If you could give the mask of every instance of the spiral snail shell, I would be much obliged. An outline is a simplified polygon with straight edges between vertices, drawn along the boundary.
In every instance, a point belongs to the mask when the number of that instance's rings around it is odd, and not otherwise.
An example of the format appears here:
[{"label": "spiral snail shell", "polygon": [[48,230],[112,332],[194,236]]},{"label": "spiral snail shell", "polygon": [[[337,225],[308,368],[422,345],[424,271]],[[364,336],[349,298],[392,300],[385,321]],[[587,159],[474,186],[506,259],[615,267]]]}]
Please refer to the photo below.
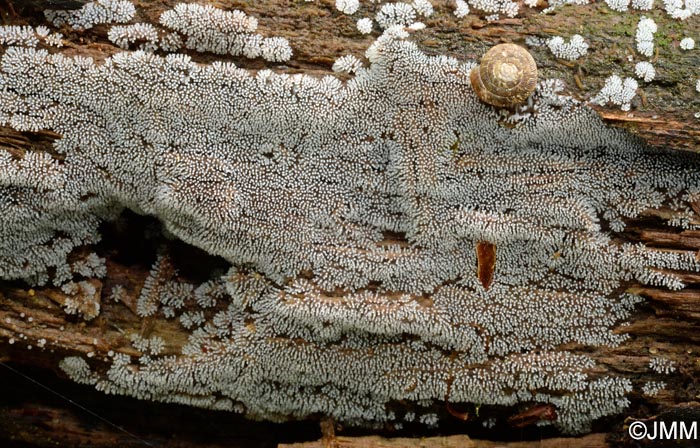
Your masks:
[{"label": "spiral snail shell", "polygon": [[511,107],[522,103],[535,91],[537,80],[537,67],[533,58],[526,49],[517,45],[508,43],[494,46],[483,55],[480,65],[470,72],[471,84],[477,95],[483,102],[499,107]]}]

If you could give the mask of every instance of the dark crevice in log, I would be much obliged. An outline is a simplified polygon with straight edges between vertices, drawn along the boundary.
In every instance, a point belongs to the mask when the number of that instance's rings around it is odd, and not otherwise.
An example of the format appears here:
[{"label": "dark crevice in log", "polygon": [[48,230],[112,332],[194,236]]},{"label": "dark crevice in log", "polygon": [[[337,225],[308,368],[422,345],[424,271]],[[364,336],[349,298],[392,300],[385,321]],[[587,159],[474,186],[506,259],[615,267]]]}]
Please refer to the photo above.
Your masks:
[{"label": "dark crevice in log", "polygon": [[275,447],[280,443],[317,439],[321,434],[315,422],[299,422],[280,424],[250,421],[234,413],[201,410],[183,406],[147,402],[125,397],[109,397],[110,405],[105,407],[105,396],[88,386],[82,386],[56,377],[52,372],[25,365],[12,364],[0,365],[0,381],[3,385],[3,398],[0,402],[0,445],[6,447],[16,443],[39,447],[72,446],[115,447],[188,447],[195,446],[218,447]]},{"label": "dark crevice in log", "polygon": [[[63,356],[95,354],[92,361],[103,371],[109,364],[102,361],[109,350],[139,356],[130,344],[125,331],[147,331],[149,326],[164,325],[170,349],[183,343],[188,334],[176,323],[143,322],[135,313],[135,301],[160,247],[166,248],[183,281],[202,282],[212,273],[225,272],[228,263],[183,243],[162,239],[159,221],[126,210],[116,221],[102,226],[103,242],[91,249],[107,259],[109,276],[102,281],[102,313],[88,326],[77,316],[66,315],[56,300],[57,288],[29,288],[21,282],[3,282],[0,286],[0,360],[156,446],[183,447],[275,446],[279,443],[305,442],[300,447],[419,446],[502,446],[504,442],[471,440],[460,433],[484,439],[498,437],[522,447],[664,446],[653,442],[637,444],[629,438],[625,425],[626,417],[642,417],[652,421],[700,421],[698,398],[700,391],[700,273],[676,273],[689,287],[680,291],[634,286],[629,290],[643,295],[648,301],[638,306],[632,319],[615,331],[629,335],[629,343],[617,348],[570,345],[570,350],[591,355],[599,365],[592,375],[616,372],[633,378],[636,387],[654,377],[647,364],[652,356],[665,356],[675,361],[677,371],[666,377],[668,388],[652,398],[631,392],[631,405],[623,414],[595,421],[592,434],[562,441],[555,430],[530,425],[514,430],[506,421],[527,421],[526,416],[547,411],[540,403],[526,403],[513,408],[456,403],[434,407],[446,424],[439,430],[427,430],[422,426],[408,424],[400,431],[355,429],[338,427],[322,442],[317,420],[279,424],[251,422],[235,414],[209,411],[104,395],[90,387],[67,382],[57,367]],[[572,23],[580,24],[590,34],[596,25],[605,32],[595,37],[599,50],[589,53],[584,66],[569,66],[554,59],[546,47],[532,49],[541,65],[543,77],[565,79],[568,93],[584,100],[591,97],[624,58],[611,52],[620,37],[607,21],[619,15],[601,14],[602,2],[581,7],[567,6],[553,15],[541,15],[537,9],[521,8],[521,17],[489,23],[473,14],[460,21],[453,17],[451,5],[434,2],[438,15],[426,20],[429,29],[413,38],[427,54],[448,54],[464,60],[476,59],[497,41],[523,42],[526,36],[571,35]],[[335,12],[332,1],[304,2],[258,1],[213,2],[220,6],[243,9],[259,19],[262,34],[288,37],[294,48],[294,59],[285,65],[230,57],[238,66],[255,71],[270,68],[278,72],[328,75],[335,58],[349,53],[361,57],[376,35],[364,36],[355,31],[355,18]],[[0,365],[0,446],[85,446],[114,447],[145,446],[134,438]],[[658,81],[643,87],[648,101],[635,103],[631,112],[595,107],[607,123],[631,131],[655,146],[700,152],[700,133],[691,114],[700,110],[700,98],[692,88],[680,91],[676,74],[696,69],[696,64],[671,47]],[[672,250],[700,250],[700,231],[668,229],[662,209],[628,222],[626,231],[612,235],[616,242],[643,243],[650,247]],[[28,150],[47,153],[62,160],[51,144],[60,136],[48,132],[28,133],[0,127],[0,148],[20,160]],[[84,0],[0,0],[0,15],[4,24],[44,24],[42,9]],[[107,25],[83,32],[65,32],[67,50],[101,59],[120,51],[106,40]],[[168,1],[138,2],[142,19],[157,22],[158,14],[177,2]],[[129,303],[113,303],[108,295],[114,285],[124,285]],[[382,244],[408,245],[404,233],[385,232]],[[195,61],[204,63],[219,59],[217,55],[188,52]],[[486,430],[482,423],[492,417],[500,420],[494,430]],[[406,410],[407,403],[395,403],[396,410]],[[41,338],[48,340],[44,349],[36,346]],[[416,299],[429,306],[429,296]],[[367,16],[378,5],[367,5]],[[421,439],[449,435],[446,439]],[[388,438],[406,437],[392,443]],[[665,446],[684,446],[673,442]]]}]

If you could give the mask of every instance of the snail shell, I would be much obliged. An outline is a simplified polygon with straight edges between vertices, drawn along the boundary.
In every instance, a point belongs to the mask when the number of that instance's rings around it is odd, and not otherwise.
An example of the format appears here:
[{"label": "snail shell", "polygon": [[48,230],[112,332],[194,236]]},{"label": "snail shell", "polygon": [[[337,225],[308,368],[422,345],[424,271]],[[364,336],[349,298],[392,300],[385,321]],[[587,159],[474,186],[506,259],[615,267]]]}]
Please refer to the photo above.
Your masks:
[{"label": "snail shell", "polygon": [[471,84],[477,95],[483,102],[499,107],[511,107],[522,103],[535,91],[537,80],[537,67],[533,58],[526,49],[514,44],[500,44],[491,48],[482,58],[480,66],[473,69],[470,74]]}]

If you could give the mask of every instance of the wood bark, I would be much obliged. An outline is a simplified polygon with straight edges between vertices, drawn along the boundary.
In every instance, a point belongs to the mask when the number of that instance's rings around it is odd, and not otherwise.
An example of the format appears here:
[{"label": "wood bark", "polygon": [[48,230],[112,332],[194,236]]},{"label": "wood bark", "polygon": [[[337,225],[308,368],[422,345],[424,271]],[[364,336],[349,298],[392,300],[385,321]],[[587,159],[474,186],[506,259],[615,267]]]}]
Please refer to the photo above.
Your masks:
[{"label": "wood bark", "polygon": [[[562,439],[552,430],[532,427],[533,415],[547,410],[523,406],[493,410],[494,415],[510,422],[510,430],[500,442],[485,439],[494,436],[468,420],[458,419],[439,432],[411,428],[401,433],[340,428],[332,422],[305,421],[280,424],[249,422],[233,415],[107,396],[67,381],[57,367],[59,359],[73,354],[106,361],[109,350],[138,355],[125,334],[125,329],[139,329],[146,334],[156,327],[174,353],[188,336],[177,323],[141,318],[135,314],[135,299],[148,272],[154,252],[129,239],[130,231],[144,225],[143,218],[130,216],[105,228],[105,241],[99,249],[107,255],[108,277],[96,284],[98,291],[109,291],[114,284],[126,285],[128,299],[122,303],[111,302],[102,294],[100,315],[89,323],[62,311],[63,293],[52,287],[32,289],[18,282],[0,282],[0,372],[4,386],[0,403],[0,443],[4,446],[124,446],[215,447],[224,446],[353,447],[587,447],[633,445],[626,433],[627,418],[700,420],[700,347],[700,274],[677,273],[689,287],[680,291],[631,285],[629,289],[649,299],[619,331],[629,335],[631,340],[618,348],[596,347],[589,354],[606,372],[631,374],[642,384],[649,379],[648,359],[660,352],[675,362],[678,371],[667,377],[667,387],[654,398],[631,393],[631,405],[625,414],[597,421],[592,434]],[[419,46],[430,54],[446,54],[462,59],[476,59],[492,45],[502,42],[524,43],[527,37],[545,38],[580,33],[592,42],[592,50],[582,60],[572,63],[556,60],[546,47],[532,48],[543,78],[563,78],[570,94],[583,100],[593,96],[612,72],[630,76],[634,66],[626,61],[634,52],[634,31],[639,15],[612,14],[603,3],[562,7],[549,16],[523,6],[518,18],[487,22],[474,13],[461,20],[454,17],[451,2],[436,2],[436,15],[426,20],[427,29],[414,37]],[[641,88],[644,96],[635,101],[631,112],[595,107],[607,123],[633,132],[654,146],[700,152],[700,127],[693,113],[700,112],[700,97],[689,80],[699,77],[700,52],[680,52],[676,42],[684,35],[664,12],[651,11],[665,39],[658,39],[657,79]],[[333,0],[309,2],[288,0],[226,1],[210,1],[215,6],[241,9],[259,18],[261,32],[288,37],[294,49],[293,60],[275,70],[292,73],[328,74],[334,59],[345,54],[361,55],[375,37],[357,33],[355,19],[372,14],[372,8],[352,17],[336,11]],[[622,239],[656,247],[700,251],[700,231],[671,231],[660,227],[661,210],[630,223]],[[68,51],[102,58],[120,51],[107,41],[105,25],[83,32],[66,32]],[[24,133],[0,127],[0,149],[18,154],[31,150],[49,151],[56,136],[48,132]],[[42,24],[41,9],[50,2],[0,0],[0,17],[5,24]],[[171,0],[135,1],[141,19],[156,22],[160,13],[177,2]],[[218,265],[221,261],[177,242],[168,249],[177,257],[199,260],[204,267]],[[270,66],[262,62],[232,58],[238,65],[255,70]],[[688,27],[700,28],[700,16],[683,23]],[[212,60],[212,55],[191,54],[196,61]],[[455,410],[456,415],[474,414],[475,408]]]}]

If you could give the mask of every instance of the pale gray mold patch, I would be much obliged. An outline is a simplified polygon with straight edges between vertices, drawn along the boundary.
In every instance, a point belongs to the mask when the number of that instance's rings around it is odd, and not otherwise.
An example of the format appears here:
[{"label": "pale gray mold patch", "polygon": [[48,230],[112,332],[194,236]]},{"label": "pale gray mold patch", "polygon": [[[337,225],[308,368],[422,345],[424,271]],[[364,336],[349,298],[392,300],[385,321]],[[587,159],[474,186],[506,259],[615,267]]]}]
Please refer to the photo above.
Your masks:
[{"label": "pale gray mold patch", "polygon": [[[614,242],[612,233],[646,210],[663,207],[686,217],[688,200],[697,199],[700,169],[697,156],[653,150],[618,130],[607,128],[592,110],[542,84],[514,126],[503,126],[500,113],[478,101],[468,81],[472,63],[425,55],[392,28],[366,52],[371,64],[344,85],[339,79],[245,71],[225,62],[199,66],[183,55],[160,56],[145,52],[119,53],[99,66],[89,60],[16,47],[7,48],[0,64],[0,123],[20,129],[49,129],[63,136],[54,145],[66,160],[0,158],[0,276],[46,281],[49,268],[63,265],[73,247],[98,241],[97,225],[124,207],[159,218],[172,235],[232,263],[229,274],[199,286],[178,282],[160,257],[140,294],[139,314],[158,317],[159,308],[172,317],[224,303],[223,311],[184,315],[183,324],[195,327],[181,354],[143,356],[139,361],[117,353],[108,372],[96,374],[71,357],[60,365],[70,376],[110,393],[240,412],[273,420],[322,413],[350,423],[375,423],[393,420],[392,402],[467,402],[506,405],[532,401],[553,403],[557,409],[557,426],[568,431],[584,431],[592,420],[624,410],[631,384],[627,378],[590,375],[594,359],[557,348],[567,343],[616,346],[625,340],[612,329],[629,317],[640,297],[618,292],[628,280],[679,289],[684,283],[660,269],[699,270],[694,255]],[[497,245],[494,281],[486,290],[476,277],[475,244],[481,240]],[[403,235],[405,240],[385,245],[386,233]]]}]

